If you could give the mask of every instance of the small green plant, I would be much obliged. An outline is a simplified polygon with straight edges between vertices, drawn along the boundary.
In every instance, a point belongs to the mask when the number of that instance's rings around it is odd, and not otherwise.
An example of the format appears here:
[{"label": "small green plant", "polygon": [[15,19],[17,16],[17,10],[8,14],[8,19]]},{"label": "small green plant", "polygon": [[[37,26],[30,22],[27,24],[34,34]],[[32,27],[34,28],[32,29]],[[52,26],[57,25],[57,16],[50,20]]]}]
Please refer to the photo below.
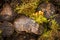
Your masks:
[{"label": "small green plant", "polygon": [[44,13],[41,11],[34,13],[30,15],[30,18],[34,19],[38,24],[45,22],[48,22],[47,18],[44,17]]}]

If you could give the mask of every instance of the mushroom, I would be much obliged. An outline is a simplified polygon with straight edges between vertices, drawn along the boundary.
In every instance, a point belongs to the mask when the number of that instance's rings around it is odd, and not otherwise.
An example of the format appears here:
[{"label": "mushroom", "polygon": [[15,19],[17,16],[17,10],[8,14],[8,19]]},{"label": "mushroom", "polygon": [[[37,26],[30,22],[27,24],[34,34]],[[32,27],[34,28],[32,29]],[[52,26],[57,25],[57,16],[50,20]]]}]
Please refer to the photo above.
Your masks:
[{"label": "mushroom", "polygon": [[24,32],[31,33],[39,35],[43,33],[43,28],[44,30],[43,26],[39,26],[39,24],[37,24],[34,20],[29,18],[25,16],[21,16],[15,20],[14,23],[14,27],[17,33]]},{"label": "mushroom", "polygon": [[6,2],[3,6],[2,10],[0,14],[0,17],[1,21],[10,21],[14,19],[15,17],[15,15],[12,10],[11,6],[7,3]]},{"label": "mushroom", "polygon": [[37,9],[37,11],[43,11],[44,12],[44,16],[48,18],[50,18],[50,16],[52,16],[55,12],[55,6],[53,4],[49,3],[43,3],[39,5]]}]

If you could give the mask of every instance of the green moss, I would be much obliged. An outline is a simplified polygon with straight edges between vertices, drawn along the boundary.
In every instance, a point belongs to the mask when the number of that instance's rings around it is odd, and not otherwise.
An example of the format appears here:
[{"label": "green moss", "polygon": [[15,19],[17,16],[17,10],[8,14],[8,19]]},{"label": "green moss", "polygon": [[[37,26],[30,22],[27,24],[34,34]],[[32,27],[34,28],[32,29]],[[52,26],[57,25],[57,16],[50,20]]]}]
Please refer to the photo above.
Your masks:
[{"label": "green moss", "polygon": [[51,29],[55,30],[58,29],[59,25],[58,24],[55,20],[51,20],[51,25],[52,23],[51,28]]},{"label": "green moss", "polygon": [[[38,3],[39,5],[39,0],[31,0],[27,1],[29,0],[25,1],[23,0],[23,3],[20,5],[17,4],[14,10],[18,13],[21,14],[21,13],[26,15],[30,15],[30,14],[35,12],[35,8],[36,10]],[[27,3],[26,4],[26,2],[27,2]]]},{"label": "green moss", "polygon": [[50,34],[51,36],[51,31],[48,31],[42,35],[37,39],[39,40],[49,40]]},{"label": "green moss", "polygon": [[40,38],[37,39],[39,40],[54,40],[58,37],[59,39],[58,34],[59,34],[58,31],[52,30],[50,30],[48,31],[42,35],[41,34]]}]

